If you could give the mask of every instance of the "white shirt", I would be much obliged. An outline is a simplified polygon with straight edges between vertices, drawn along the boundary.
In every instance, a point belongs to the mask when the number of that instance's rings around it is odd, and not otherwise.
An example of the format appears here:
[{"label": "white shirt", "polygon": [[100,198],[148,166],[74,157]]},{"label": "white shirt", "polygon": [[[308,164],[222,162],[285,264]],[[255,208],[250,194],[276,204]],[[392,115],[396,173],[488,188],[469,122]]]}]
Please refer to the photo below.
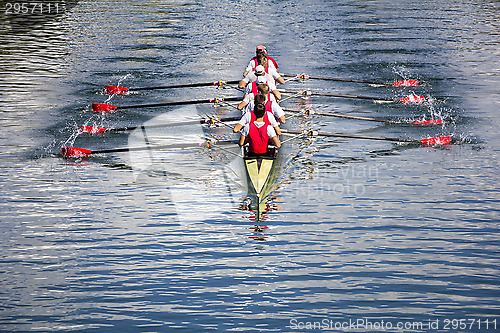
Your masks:
[{"label": "white shirt", "polygon": [[[274,99],[274,95],[271,94],[271,113],[275,116],[273,117],[279,118],[286,114],[284,112],[283,110],[280,106]],[[241,111],[243,115],[252,111],[253,111],[255,105],[254,102],[254,98],[253,94],[249,94],[244,100],[247,104],[245,108]],[[251,96],[251,98],[247,97]],[[267,100],[266,98],[266,102],[267,104]]]},{"label": "white shirt", "polygon": [[[251,59],[248,65],[244,71],[251,72],[255,71],[256,63],[257,62],[253,59]],[[268,67],[269,71],[272,70],[276,71],[277,73],[277,70],[274,65],[273,61],[268,58]]]},{"label": "white shirt", "polygon": [[[255,96],[251,91],[249,94],[245,95],[244,99],[243,100],[247,105],[247,106],[252,103],[252,108],[249,110],[253,110],[253,108]],[[276,98],[275,98],[274,94],[270,94],[270,97],[272,101],[276,102]],[[243,109],[242,113],[245,113],[246,108],[244,109]],[[266,100],[267,102],[267,99]]]},{"label": "white shirt", "polygon": [[[269,92],[276,90],[276,86],[273,79],[271,78],[270,78],[269,74],[265,74],[266,82],[269,88]],[[256,80],[256,77],[254,73],[255,78],[255,80],[254,80],[249,82],[245,87],[244,94],[248,94],[252,93],[252,85],[254,81]],[[249,76],[248,74],[247,77]]]},{"label": "white shirt", "polygon": [[[242,117],[238,123],[239,124],[244,127],[251,123],[251,112],[246,112]],[[278,124],[275,117],[274,117],[272,113],[268,112],[267,113],[267,114],[271,127],[274,127],[273,128],[278,126]]]},{"label": "white shirt", "polygon": [[[271,138],[277,135],[273,127],[268,125],[267,128],[267,133],[270,139]],[[241,134],[247,137],[248,137],[249,131],[249,124],[248,124],[244,126],[241,132]],[[266,125],[265,122],[260,122],[254,121],[254,124],[259,128],[260,128],[265,125]]]},{"label": "white shirt", "polygon": [[[281,76],[275,71],[271,71],[270,69],[269,73],[265,73],[264,75],[266,79],[267,82],[272,82],[275,87],[275,80]],[[243,79],[243,80],[247,85],[248,87],[248,84],[257,80],[257,76],[254,71],[250,71],[252,72],[248,72],[246,76]]]}]

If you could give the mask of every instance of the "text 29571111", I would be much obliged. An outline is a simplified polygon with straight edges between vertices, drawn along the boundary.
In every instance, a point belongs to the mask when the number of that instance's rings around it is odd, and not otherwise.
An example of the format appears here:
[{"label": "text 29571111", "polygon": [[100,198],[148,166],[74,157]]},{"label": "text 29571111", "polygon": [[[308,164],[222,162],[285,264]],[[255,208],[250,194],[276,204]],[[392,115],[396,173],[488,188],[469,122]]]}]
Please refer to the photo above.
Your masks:
[{"label": "text 29571111", "polygon": [[61,14],[65,12],[65,8],[64,3],[52,2],[22,2],[24,3],[16,2],[7,2],[3,8],[5,15],[21,15],[19,14],[28,15],[41,15],[39,14],[54,15]]}]

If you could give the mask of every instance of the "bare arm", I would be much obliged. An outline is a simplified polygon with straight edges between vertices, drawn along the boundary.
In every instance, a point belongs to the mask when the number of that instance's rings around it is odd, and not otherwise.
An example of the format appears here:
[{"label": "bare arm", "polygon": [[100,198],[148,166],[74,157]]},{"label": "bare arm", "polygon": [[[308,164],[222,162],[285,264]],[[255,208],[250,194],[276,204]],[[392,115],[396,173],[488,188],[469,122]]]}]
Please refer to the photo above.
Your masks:
[{"label": "bare arm", "polygon": [[244,79],[240,81],[238,85],[238,88],[243,89],[245,88],[248,83],[248,81],[247,83]]},{"label": "bare arm", "polygon": [[275,136],[271,138],[273,139],[272,140],[274,144],[277,148],[280,148],[281,146],[281,142],[279,138],[277,137],[279,136]]},{"label": "bare arm", "polygon": [[281,98],[282,97],[280,92],[276,89],[272,91],[273,95],[275,96],[276,100],[280,100]]},{"label": "bare arm", "polygon": [[238,125],[237,123],[233,129],[233,132],[236,133],[240,132],[243,127],[242,125],[238,123]]},{"label": "bare arm", "polygon": [[241,111],[242,110],[246,107],[248,103],[244,102],[246,101],[244,100],[242,101],[238,104],[237,109]]},{"label": "bare arm", "polygon": [[282,133],[279,126],[275,126],[277,127],[274,127],[274,131],[275,130],[277,135],[281,135]]},{"label": "bare arm", "polygon": [[285,79],[284,81],[283,77],[280,76],[280,77],[276,79],[276,83],[277,82],[281,84],[285,84]]},{"label": "bare arm", "polygon": [[238,142],[239,146],[243,146],[245,144],[246,136],[244,136],[243,134],[240,136],[239,143]]}]

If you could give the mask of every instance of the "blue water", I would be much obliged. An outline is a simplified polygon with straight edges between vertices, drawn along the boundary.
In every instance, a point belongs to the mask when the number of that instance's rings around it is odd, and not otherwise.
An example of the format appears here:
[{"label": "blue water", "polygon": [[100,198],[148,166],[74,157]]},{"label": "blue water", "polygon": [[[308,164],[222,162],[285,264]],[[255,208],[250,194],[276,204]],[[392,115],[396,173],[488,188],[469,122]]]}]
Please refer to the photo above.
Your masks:
[{"label": "blue water", "polygon": [[[350,331],[461,332],[497,331],[500,324],[499,289],[499,156],[498,119],[500,72],[499,6],[497,1],[404,1],[318,1],[238,2],[226,1],[168,1],[79,2],[68,12],[22,31],[12,30],[7,16],[0,16],[0,180],[2,187],[0,198],[0,330],[5,332],[48,331],[124,332],[217,331],[276,332]],[[127,146],[131,139],[128,132],[97,136],[77,135],[76,128],[83,124],[119,127],[141,124],[175,112],[176,107],[133,109],[106,115],[91,113],[91,103],[107,101],[101,90],[104,85],[147,86],[239,79],[257,44],[265,44],[280,66],[280,72],[387,82],[411,78],[423,83],[418,87],[383,87],[352,83],[313,80],[286,83],[286,89],[397,98],[415,93],[429,100],[421,105],[385,104],[367,100],[315,97],[305,101],[290,99],[283,106],[307,105],[319,111],[395,120],[444,119],[444,126],[412,127],[315,116],[310,121],[323,131],[415,139],[452,134],[452,144],[444,147],[428,147],[367,140],[322,138],[292,142],[292,159],[274,193],[262,234],[251,231],[253,214],[241,208],[245,195],[233,183],[214,176],[230,159],[207,150],[183,151],[174,156],[176,163],[156,164],[142,171],[127,153],[108,154],[82,160],[62,159],[59,150],[64,143],[93,150]],[[194,88],[143,92],[111,98],[110,104],[130,105],[237,95],[232,89]],[[293,119],[288,127],[304,126],[306,119]],[[183,129],[171,129],[176,137],[189,134]],[[199,107],[202,113],[213,112],[209,107]],[[163,163],[173,155],[162,155]]]}]

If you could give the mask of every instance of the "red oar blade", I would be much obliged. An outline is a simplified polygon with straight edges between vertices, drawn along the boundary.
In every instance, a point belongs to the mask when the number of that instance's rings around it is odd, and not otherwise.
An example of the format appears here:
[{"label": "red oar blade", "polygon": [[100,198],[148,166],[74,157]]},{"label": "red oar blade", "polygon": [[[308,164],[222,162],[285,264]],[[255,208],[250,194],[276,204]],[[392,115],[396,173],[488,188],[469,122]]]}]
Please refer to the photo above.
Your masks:
[{"label": "red oar blade", "polygon": [[92,110],[95,112],[114,112],[117,108],[118,107],[113,105],[101,103],[93,103],[92,106]]},{"label": "red oar blade", "polygon": [[408,104],[406,103],[421,103],[425,101],[425,100],[424,96],[413,95],[409,95],[409,96],[402,98],[401,98],[398,100],[402,103]]},{"label": "red oar blade", "polygon": [[89,156],[92,152],[91,150],[81,148],[71,147],[63,147],[61,151],[61,154],[66,158],[78,158],[85,157]]},{"label": "red oar blade", "polygon": [[105,94],[113,95],[114,94],[123,94],[127,93],[129,89],[124,87],[108,85],[106,85],[105,88]]},{"label": "red oar blade", "polygon": [[107,131],[106,129],[93,126],[80,126],[79,129],[82,133],[88,133],[93,134],[102,133]]},{"label": "red oar blade", "polygon": [[440,137],[433,137],[425,139],[422,139],[421,142],[425,145],[443,145],[450,144],[451,142],[451,137],[449,136],[442,136]]},{"label": "red oar blade", "polygon": [[418,84],[417,80],[405,80],[401,81],[393,82],[393,85],[398,86],[418,86]]},{"label": "red oar blade", "polygon": [[443,124],[443,121],[440,119],[434,119],[430,120],[424,120],[414,121],[413,124],[418,125],[430,125],[439,124]]}]

